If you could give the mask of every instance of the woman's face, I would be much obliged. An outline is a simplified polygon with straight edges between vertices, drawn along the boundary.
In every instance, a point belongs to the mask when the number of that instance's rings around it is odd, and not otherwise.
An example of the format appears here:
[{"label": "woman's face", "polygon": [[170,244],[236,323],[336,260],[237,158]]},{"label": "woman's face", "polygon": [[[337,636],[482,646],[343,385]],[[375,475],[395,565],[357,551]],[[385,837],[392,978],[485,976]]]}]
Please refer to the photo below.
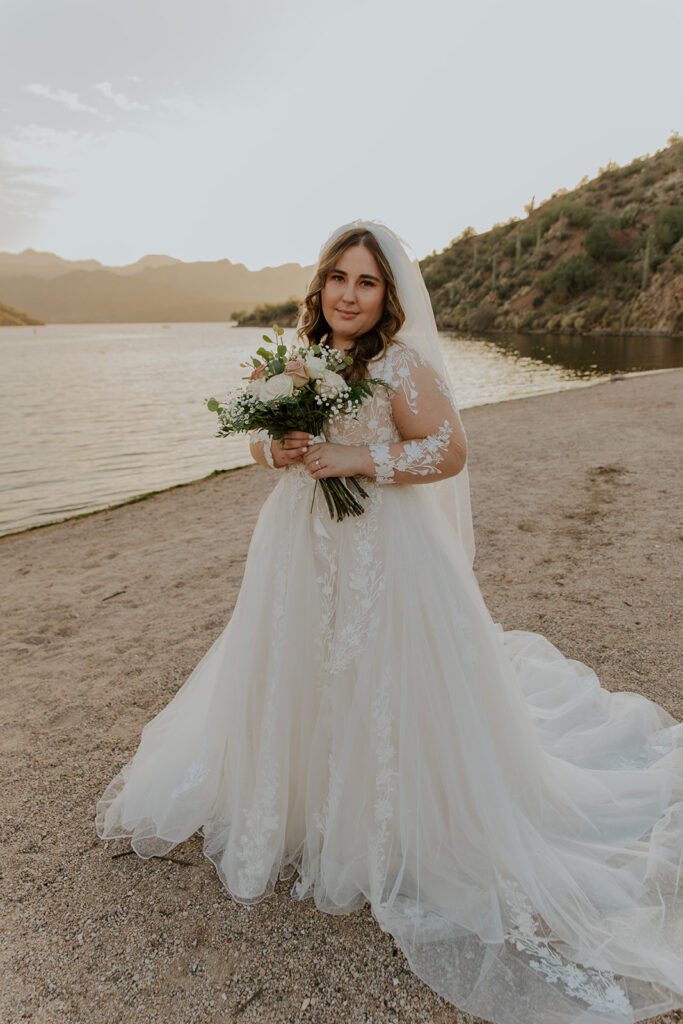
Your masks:
[{"label": "woman's face", "polygon": [[331,343],[340,348],[350,348],[356,337],[368,332],[382,316],[386,291],[386,283],[382,276],[373,253],[363,245],[347,247],[328,274],[321,295],[323,314],[332,331]]}]

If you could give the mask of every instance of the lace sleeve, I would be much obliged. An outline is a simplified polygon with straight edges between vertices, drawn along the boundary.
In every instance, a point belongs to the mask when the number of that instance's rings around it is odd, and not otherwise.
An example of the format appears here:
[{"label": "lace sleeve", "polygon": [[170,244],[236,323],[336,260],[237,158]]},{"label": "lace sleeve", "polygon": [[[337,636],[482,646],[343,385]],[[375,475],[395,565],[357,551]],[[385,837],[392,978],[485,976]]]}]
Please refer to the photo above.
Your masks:
[{"label": "lace sleeve", "polygon": [[274,462],[272,454],[272,436],[264,429],[254,431],[250,438],[250,448],[253,454],[258,445],[261,445],[265,459],[270,468],[276,468]]},{"label": "lace sleeve", "polygon": [[394,343],[386,360],[383,378],[396,388],[391,400],[393,418],[404,441],[369,444],[370,454],[375,468],[377,484],[427,482],[455,475],[465,466],[467,448],[465,435],[459,415],[448,386],[438,375],[431,364],[415,349]]}]

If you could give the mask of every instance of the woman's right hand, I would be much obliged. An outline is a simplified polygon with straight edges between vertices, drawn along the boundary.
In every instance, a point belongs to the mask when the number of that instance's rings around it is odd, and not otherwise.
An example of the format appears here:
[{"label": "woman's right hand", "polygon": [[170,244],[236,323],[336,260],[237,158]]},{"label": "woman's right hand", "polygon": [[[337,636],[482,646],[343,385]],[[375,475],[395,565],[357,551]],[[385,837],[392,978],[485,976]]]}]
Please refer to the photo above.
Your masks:
[{"label": "woman's right hand", "polygon": [[314,436],[304,431],[292,430],[285,434],[282,439],[272,440],[271,445],[271,452],[276,468],[284,468],[302,459],[303,453]]}]

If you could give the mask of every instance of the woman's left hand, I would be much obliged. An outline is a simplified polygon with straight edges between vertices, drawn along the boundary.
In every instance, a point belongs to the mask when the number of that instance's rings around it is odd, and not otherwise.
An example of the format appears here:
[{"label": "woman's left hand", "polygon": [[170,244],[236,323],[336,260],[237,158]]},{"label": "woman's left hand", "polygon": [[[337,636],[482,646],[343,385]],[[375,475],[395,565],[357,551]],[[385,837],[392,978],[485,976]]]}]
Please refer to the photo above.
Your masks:
[{"label": "woman's left hand", "polygon": [[311,476],[315,479],[352,476],[360,472],[359,448],[355,445],[336,444],[329,442],[318,442],[310,445],[302,454],[303,461]]}]

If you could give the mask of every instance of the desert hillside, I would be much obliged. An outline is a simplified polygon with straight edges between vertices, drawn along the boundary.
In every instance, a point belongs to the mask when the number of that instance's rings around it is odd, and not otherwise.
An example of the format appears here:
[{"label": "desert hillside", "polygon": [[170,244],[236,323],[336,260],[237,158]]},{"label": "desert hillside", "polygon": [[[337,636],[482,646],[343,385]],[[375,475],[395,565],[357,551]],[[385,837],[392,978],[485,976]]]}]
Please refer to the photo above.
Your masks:
[{"label": "desert hillside", "polygon": [[592,180],[585,179],[572,191],[561,189],[537,207],[531,201],[524,219],[513,218],[480,235],[469,227],[440,254],[435,253],[420,262],[439,326],[442,330],[605,331],[683,333],[683,140],[676,134],[666,148],[651,156],[636,158],[626,166],[608,165]]}]

